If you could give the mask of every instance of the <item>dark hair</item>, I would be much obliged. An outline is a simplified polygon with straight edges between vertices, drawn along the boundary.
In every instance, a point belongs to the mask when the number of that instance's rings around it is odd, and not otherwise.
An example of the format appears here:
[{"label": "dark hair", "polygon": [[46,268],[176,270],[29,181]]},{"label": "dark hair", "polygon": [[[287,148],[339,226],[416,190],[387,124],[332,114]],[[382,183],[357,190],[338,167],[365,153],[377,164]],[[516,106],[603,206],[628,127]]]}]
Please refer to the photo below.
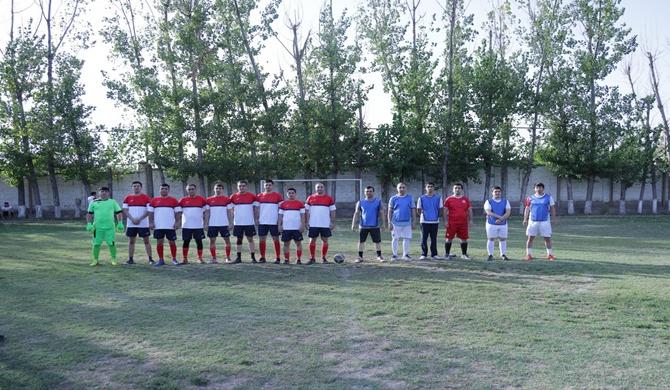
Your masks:
[{"label": "dark hair", "polygon": [[431,185],[434,187],[436,185],[432,182],[428,182],[424,185],[426,186]]},{"label": "dark hair", "polygon": [[238,185],[243,184],[247,185],[249,183],[245,180],[239,180],[237,183]]},{"label": "dark hair", "polygon": [[502,187],[497,185],[496,186],[492,186],[491,190],[493,191],[494,190],[498,190],[502,191]]},{"label": "dark hair", "polygon": [[165,187],[169,189],[170,187],[170,185],[166,183],[163,183],[159,186],[161,187]]},{"label": "dark hair", "polygon": [[464,188],[463,184],[459,182],[458,182],[454,184],[453,187],[458,186],[462,189]]},{"label": "dark hair", "polygon": [[296,192],[297,193],[296,189],[292,187],[291,187],[286,190],[287,192],[292,191]]},{"label": "dark hair", "polygon": [[139,184],[141,188],[143,186],[142,182],[138,181],[133,181],[131,184],[131,186],[135,184]]},{"label": "dark hair", "polygon": [[107,187],[103,186],[104,187],[101,187],[97,190],[100,191],[105,191],[109,192],[111,190]]},{"label": "dark hair", "polygon": [[372,186],[368,186],[364,188],[367,189],[365,190],[370,189],[374,192],[375,190],[376,189]]},{"label": "dark hair", "polygon": [[97,194],[96,191],[92,191],[90,194],[91,196],[95,196]]},{"label": "dark hair", "polygon": [[191,186],[195,188],[197,188],[197,185],[192,183],[188,184],[187,184],[186,188],[191,187]]},{"label": "dark hair", "polygon": [[216,182],[214,185],[215,189],[217,187],[222,187],[222,188],[224,187],[223,183],[219,182]]},{"label": "dark hair", "polygon": [[273,180],[272,179],[269,179],[265,180],[266,185],[268,183],[274,184]]},{"label": "dark hair", "polygon": [[538,182],[534,184],[534,187],[540,187],[544,188],[545,187],[543,183],[542,182]]}]

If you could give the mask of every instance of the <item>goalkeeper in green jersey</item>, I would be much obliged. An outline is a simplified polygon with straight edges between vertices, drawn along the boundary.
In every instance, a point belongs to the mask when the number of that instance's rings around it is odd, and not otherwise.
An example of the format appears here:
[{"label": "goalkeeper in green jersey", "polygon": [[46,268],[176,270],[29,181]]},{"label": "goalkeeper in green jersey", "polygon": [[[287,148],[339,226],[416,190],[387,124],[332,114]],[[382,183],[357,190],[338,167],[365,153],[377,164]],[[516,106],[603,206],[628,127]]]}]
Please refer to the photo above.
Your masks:
[{"label": "goalkeeper in green jersey", "polygon": [[86,230],[93,233],[92,261],[90,265],[94,266],[98,265],[99,255],[102,243],[106,242],[110,252],[112,265],[117,265],[116,257],[115,236],[115,230],[122,232],[124,230],[122,210],[118,203],[113,199],[110,199],[110,192],[108,187],[101,187],[99,190],[99,198],[89,204],[87,218],[87,223]]}]

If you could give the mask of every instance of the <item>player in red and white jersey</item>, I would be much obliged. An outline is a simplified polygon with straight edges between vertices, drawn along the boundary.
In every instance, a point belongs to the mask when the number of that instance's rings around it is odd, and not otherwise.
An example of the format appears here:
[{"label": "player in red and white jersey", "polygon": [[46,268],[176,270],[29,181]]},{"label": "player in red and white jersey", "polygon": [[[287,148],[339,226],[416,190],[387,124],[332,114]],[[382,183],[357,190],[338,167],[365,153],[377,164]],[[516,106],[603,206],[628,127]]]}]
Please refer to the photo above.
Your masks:
[{"label": "player in red and white jersey", "polygon": [[444,222],[446,230],[445,239],[445,259],[456,257],[450,253],[450,251],[453,239],[458,236],[460,240],[460,244],[462,253],[461,258],[468,260],[471,258],[467,255],[469,232],[469,226],[471,225],[473,214],[471,204],[468,198],[464,194],[462,183],[455,183],[452,188],[453,195],[447,197],[444,203]]},{"label": "player in red and white jersey", "polygon": [[177,217],[180,217],[182,210],[176,198],[169,196],[170,185],[164,183],[160,187],[160,196],[153,198],[147,208],[149,215],[149,220],[150,228],[154,229],[153,235],[157,242],[157,252],[159,259],[155,266],[164,266],[163,245],[165,237],[169,242],[170,251],[172,258],[173,265],[180,265],[176,258],[177,254],[176,239],[176,229],[178,228]]},{"label": "player in red and white jersey", "polygon": [[328,238],[332,236],[332,232],[335,228],[336,209],[334,199],[325,193],[325,187],[323,183],[316,183],[315,188],[316,192],[308,197],[305,204],[306,214],[306,219],[308,222],[308,235],[310,239],[309,247],[310,253],[310,259],[308,264],[315,264],[316,238],[320,236],[322,241],[322,263],[329,263],[326,257],[328,249]]},{"label": "player in red and white jersey", "polygon": [[[305,208],[304,203],[296,199],[296,190],[290,187],[287,191],[287,200],[283,201],[279,206],[278,228],[281,233],[281,240],[284,244],[284,264],[290,264],[290,244],[292,239],[296,245],[296,250],[297,264],[302,264],[301,258],[302,254],[302,243],[303,238],[302,234],[305,226]],[[279,259],[275,263],[279,264]]]},{"label": "player in red and white jersey", "polygon": [[214,264],[218,263],[216,253],[216,241],[218,236],[223,237],[225,244],[226,262],[230,262],[231,247],[230,240],[230,230],[232,230],[232,226],[231,222],[233,218],[232,213],[232,205],[229,198],[224,195],[224,187],[222,183],[215,183],[214,190],[215,195],[207,198],[207,203],[209,207],[209,212],[205,216],[205,224],[210,245],[210,251],[212,258],[211,262]]},{"label": "player in red and white jersey", "polygon": [[200,264],[204,264],[203,256],[203,239],[205,238],[204,229],[204,224],[205,214],[208,213],[209,207],[205,198],[197,194],[197,188],[195,184],[188,184],[186,188],[188,195],[180,199],[179,205],[182,209],[181,221],[183,246],[182,244],[183,260],[182,264],[188,264],[188,256],[190,241],[195,238],[197,249],[197,253]]},{"label": "player in red and white jersey", "polygon": [[237,182],[238,192],[232,195],[230,199],[233,206],[233,234],[236,238],[236,246],[237,254],[235,259],[231,263],[240,263],[243,239],[246,236],[248,243],[250,255],[253,263],[257,263],[255,256],[255,245],[253,237],[256,235],[255,225],[258,221],[258,203],[256,195],[247,191],[247,181],[241,180]]},{"label": "player in red and white jersey", "polygon": [[278,218],[279,204],[283,201],[283,197],[278,193],[273,191],[273,181],[268,179],[264,184],[264,192],[257,195],[259,206],[258,228],[260,256],[259,262],[263,263],[266,262],[265,256],[266,250],[266,239],[269,232],[272,237],[275,251],[275,263],[280,263],[280,246],[278,225]]},{"label": "player in red and white jersey", "polygon": [[129,239],[128,250],[128,260],[125,264],[134,264],[134,253],[137,236],[142,237],[144,244],[146,253],[148,257],[149,264],[154,264],[152,257],[152,251],[150,241],[150,232],[147,207],[151,201],[150,197],[142,192],[142,183],[139,181],[134,181],[131,185],[132,193],[125,197],[122,205],[123,213],[127,219],[126,227],[126,235]]}]

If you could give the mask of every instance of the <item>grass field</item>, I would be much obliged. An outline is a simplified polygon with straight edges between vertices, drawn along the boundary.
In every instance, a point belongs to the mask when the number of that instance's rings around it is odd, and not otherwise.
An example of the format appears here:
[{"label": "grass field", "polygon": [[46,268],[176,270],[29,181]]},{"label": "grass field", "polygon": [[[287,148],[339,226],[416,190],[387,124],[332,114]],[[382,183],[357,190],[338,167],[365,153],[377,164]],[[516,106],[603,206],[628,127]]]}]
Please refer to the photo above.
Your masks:
[{"label": "grass field", "polygon": [[[650,388],[670,386],[670,217],[563,217],[555,228],[555,252],[559,261],[521,262],[523,232],[518,222],[511,228],[510,255],[517,261],[486,263],[482,223],[472,231],[471,250],[475,260],[353,265],[356,237],[342,220],[330,250],[347,254],[348,262],[342,265],[193,265],[155,269],[142,262],[138,265],[113,267],[106,261],[108,254],[103,248],[101,267],[89,268],[89,242],[83,223],[37,223],[0,225],[0,332],[6,339],[0,346],[0,388],[114,389],[253,388],[544,388]],[[418,256],[418,235],[415,231],[413,254]],[[121,259],[125,257],[125,238],[119,243]],[[385,254],[389,254],[389,238],[385,236]]]}]

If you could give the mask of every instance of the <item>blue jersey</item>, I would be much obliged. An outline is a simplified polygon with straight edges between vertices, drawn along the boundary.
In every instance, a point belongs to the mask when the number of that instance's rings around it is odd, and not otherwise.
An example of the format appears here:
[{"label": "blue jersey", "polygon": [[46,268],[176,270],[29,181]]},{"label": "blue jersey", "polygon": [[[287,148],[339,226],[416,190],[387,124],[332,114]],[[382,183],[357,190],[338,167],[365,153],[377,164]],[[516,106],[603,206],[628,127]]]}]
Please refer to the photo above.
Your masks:
[{"label": "blue jersey", "polygon": [[379,214],[381,207],[381,200],[377,198],[373,198],[372,200],[362,199],[359,202],[359,208],[361,212],[361,216],[359,224],[360,228],[374,228],[379,227]]},{"label": "blue jersey", "polygon": [[[497,201],[492,198],[487,201],[491,211],[495,214],[502,216],[504,215],[506,211],[508,206],[508,202],[505,198],[501,198],[501,200]],[[487,223],[494,225],[507,225],[507,220],[505,220],[500,224],[496,224],[496,218],[491,216],[487,216]]]},{"label": "blue jersey", "polygon": [[411,224],[412,212],[415,207],[413,202],[412,195],[407,194],[403,196],[395,195],[389,200],[389,209],[392,210],[392,223],[397,226],[410,226]]},{"label": "blue jersey", "polygon": [[530,220],[535,222],[542,221],[548,221],[550,208],[554,205],[554,201],[551,195],[545,193],[543,196],[539,197],[534,194],[529,196],[526,200],[526,207],[530,207]]},{"label": "blue jersey", "polygon": [[441,197],[436,194],[429,196],[424,194],[420,197],[418,201],[417,208],[420,208],[422,210],[421,219],[421,223],[439,223],[439,209],[442,208],[442,204]]}]

